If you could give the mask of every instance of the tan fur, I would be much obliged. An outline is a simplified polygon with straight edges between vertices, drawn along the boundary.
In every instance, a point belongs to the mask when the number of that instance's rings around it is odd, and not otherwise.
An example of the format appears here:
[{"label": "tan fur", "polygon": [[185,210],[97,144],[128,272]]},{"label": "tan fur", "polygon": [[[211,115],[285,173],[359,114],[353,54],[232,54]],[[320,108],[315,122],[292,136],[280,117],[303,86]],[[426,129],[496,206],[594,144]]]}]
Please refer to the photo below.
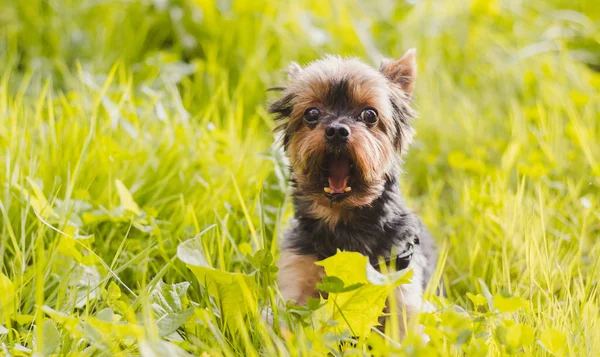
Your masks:
[{"label": "tan fur", "polygon": [[336,225],[341,221],[344,223],[348,223],[352,216],[354,212],[345,208],[340,205],[336,205],[333,207],[328,207],[328,199],[324,199],[320,197],[314,199],[310,212],[313,218],[322,220],[333,230]]},{"label": "tan fur", "polygon": [[339,57],[329,56],[314,65],[295,73],[293,84],[285,90],[296,94],[293,110],[290,117],[290,125],[294,127],[300,127],[303,119],[303,115],[306,109],[314,107],[324,110],[323,103],[330,89],[330,84],[337,79],[344,78],[349,81],[350,95],[356,108],[374,107],[380,115],[380,122],[377,126],[382,130],[389,133],[393,138],[397,133],[392,119],[391,106],[388,100],[387,81],[383,73],[375,70],[356,59],[343,59]]},{"label": "tan fur", "polygon": [[320,164],[325,152],[325,141],[322,129],[320,130],[311,130],[303,125],[294,135],[290,141],[289,149],[288,149],[290,156],[290,162],[294,170],[304,175],[307,169],[312,169]]},{"label": "tan fur", "polygon": [[384,181],[384,174],[390,170],[395,159],[392,142],[380,131],[367,129],[363,127],[355,126],[352,131],[352,135],[348,144],[351,149],[352,157],[357,165],[361,168],[361,172],[364,180],[368,183],[378,183],[377,181]]},{"label": "tan fur", "polygon": [[322,193],[303,196],[303,197],[298,198],[312,203],[310,210],[307,213],[313,218],[324,221],[332,230],[339,223],[347,223],[353,218],[354,214],[353,208],[368,205],[373,201],[373,193],[369,192],[357,192],[352,194],[343,201],[331,206],[330,201]]},{"label": "tan fur", "polygon": [[[272,106],[271,112],[279,115],[277,119],[288,120],[278,128],[285,131],[286,151],[290,159],[291,177],[297,186],[295,199],[302,201],[302,214],[320,220],[334,232],[338,223],[346,224],[356,217],[355,208],[370,206],[385,188],[386,177],[395,174],[399,161],[398,153],[404,154],[412,138],[413,131],[408,121],[415,115],[409,105],[416,74],[415,51],[410,49],[404,56],[395,61],[385,60],[378,71],[355,59],[345,59],[334,56],[328,56],[305,67],[293,63],[287,71],[291,82],[285,87],[281,87],[282,98]],[[326,124],[333,117],[349,127],[351,133],[347,142],[347,153],[361,177],[352,183],[353,189],[344,199],[333,204],[323,193],[321,170],[324,164],[328,147],[325,137],[323,122],[305,124],[304,117],[306,109],[317,107],[324,116]],[[299,305],[305,305],[309,297],[319,297],[317,286],[324,275],[323,268],[315,264],[317,257],[312,255],[301,255],[291,250],[283,250],[279,262],[278,284],[284,299],[294,301]],[[414,271],[411,283],[398,288],[393,302],[398,315],[388,317],[399,320],[401,338],[405,336],[404,314],[409,321],[421,307],[422,301],[425,258],[423,254],[416,254],[409,267]],[[336,100],[330,99],[339,89],[340,82],[345,86],[343,116],[336,112]],[[360,113],[367,108],[376,109],[378,120],[375,125],[360,120]],[[294,239],[303,239],[300,235]]]},{"label": "tan fur", "polygon": [[[322,219],[332,227],[340,221],[346,221],[352,217],[348,213],[351,208],[368,205],[379,195],[385,182],[385,175],[392,170],[397,161],[394,145],[394,140],[399,134],[393,118],[392,108],[389,99],[388,81],[384,73],[377,71],[355,59],[345,59],[330,56],[306,68],[293,67],[292,82],[285,92],[295,93],[294,106],[286,126],[290,139],[287,151],[289,155],[293,177],[304,196],[314,202],[312,213],[314,218]],[[328,199],[323,196],[322,188],[315,185],[324,157],[326,142],[324,136],[324,127],[319,123],[315,128],[308,128],[303,122],[303,115],[308,108],[316,107],[323,111],[327,110],[324,104],[332,83],[341,78],[346,79],[349,83],[351,101],[357,109],[370,107],[377,109],[379,121],[374,127],[367,128],[361,123],[350,124],[352,135],[348,144],[353,161],[358,165],[368,189],[362,192],[354,192],[346,199],[332,208]]]},{"label": "tan fur", "polygon": [[382,64],[380,69],[383,74],[392,81],[399,84],[404,92],[410,94],[412,93],[417,73],[416,58],[416,49],[409,49],[399,60],[385,60]]},{"label": "tan fur", "polygon": [[308,255],[300,255],[290,251],[283,251],[281,253],[278,265],[280,269],[278,273],[277,279],[280,291],[286,301],[290,300],[299,305],[305,305],[309,297],[318,298],[318,294],[317,285],[321,280],[324,274],[323,267],[316,265],[317,257]]}]

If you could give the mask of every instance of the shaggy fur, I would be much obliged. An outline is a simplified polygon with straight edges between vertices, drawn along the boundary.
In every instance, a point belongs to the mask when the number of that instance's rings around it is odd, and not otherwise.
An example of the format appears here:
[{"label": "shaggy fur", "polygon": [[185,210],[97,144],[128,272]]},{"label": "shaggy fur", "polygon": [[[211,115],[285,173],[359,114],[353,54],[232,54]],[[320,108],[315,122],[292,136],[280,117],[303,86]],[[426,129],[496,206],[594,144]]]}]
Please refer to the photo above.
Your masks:
[{"label": "shaggy fur", "polygon": [[[400,158],[411,142],[413,131],[410,123],[415,114],[409,105],[416,75],[415,50],[410,50],[397,61],[385,60],[378,71],[355,59],[344,59],[332,56],[316,61],[303,68],[293,63],[289,69],[289,83],[284,87],[275,88],[282,94],[268,109],[283,123],[277,128],[283,132],[283,145],[290,160],[291,178],[294,188],[295,217],[284,236],[280,261],[279,286],[285,298],[303,305],[309,297],[318,297],[316,283],[320,281],[324,271],[314,265],[315,261],[334,255],[338,249],[359,252],[369,257],[372,264],[376,265],[381,257],[391,259],[413,242],[417,244],[409,266],[413,271],[413,283],[402,287],[398,295],[399,311],[414,312],[420,308],[422,293],[436,265],[436,249],[432,238],[420,220],[405,206],[399,187],[399,174]],[[343,157],[352,163],[348,183],[348,193],[327,195],[330,162]],[[325,137],[326,129],[335,125],[344,125],[350,132],[344,143],[335,143]],[[376,124],[361,120],[363,111],[373,109],[377,114]],[[316,107],[320,113],[317,122],[306,120],[306,112]]]}]

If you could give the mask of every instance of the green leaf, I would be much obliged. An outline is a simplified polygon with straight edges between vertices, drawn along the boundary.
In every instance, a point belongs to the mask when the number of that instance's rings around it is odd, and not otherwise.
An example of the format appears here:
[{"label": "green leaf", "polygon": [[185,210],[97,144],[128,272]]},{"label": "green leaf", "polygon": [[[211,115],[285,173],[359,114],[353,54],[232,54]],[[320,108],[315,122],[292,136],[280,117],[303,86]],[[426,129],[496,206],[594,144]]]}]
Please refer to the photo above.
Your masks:
[{"label": "green leaf", "polygon": [[59,241],[58,248],[58,253],[59,253],[65,256],[74,258],[77,262],[81,262],[83,257],[82,253],[78,249],[78,247],[74,238],[67,236],[62,236]]},{"label": "green leaf", "polygon": [[327,276],[334,276],[342,280],[344,284],[349,285],[360,283],[368,283],[367,274],[367,265],[369,265],[367,257],[355,252],[344,252],[338,251],[335,255],[318,262],[316,264],[324,267]]},{"label": "green leaf", "polygon": [[140,352],[142,357],[160,357],[164,356],[177,357],[192,357],[192,355],[186,352],[175,344],[165,341],[160,340],[152,342],[146,341],[142,341],[139,346]]},{"label": "green leaf", "polygon": [[118,322],[120,318],[117,314],[116,316],[114,312],[111,308],[104,308],[96,313],[96,317],[101,320],[103,321],[110,322]]},{"label": "green leaf", "polygon": [[74,293],[78,296],[75,301],[75,306],[81,308],[91,301],[95,299],[99,296],[100,292],[97,288],[101,282],[101,276],[97,266],[90,266],[79,264],[74,267],[72,272],[69,276],[68,281],[69,289],[70,293]]},{"label": "green leaf", "polygon": [[324,280],[323,287],[331,290],[324,307],[315,312],[315,318],[322,323],[322,329],[336,331],[342,328],[348,328],[353,336],[364,337],[369,335],[373,327],[379,325],[378,318],[382,315],[386,300],[391,290],[402,284],[410,282],[410,274],[399,272],[385,276],[374,269],[369,263],[367,257],[355,252],[339,252],[335,255],[316,263],[324,267],[327,276]]},{"label": "green leaf", "polygon": [[201,234],[197,234],[194,238],[187,240],[177,246],[177,257],[183,262],[189,265],[195,266],[210,267],[210,265],[204,254],[204,248],[202,244],[201,238]]},{"label": "green leaf", "polygon": [[13,186],[22,193],[29,202],[31,206],[38,214],[40,216],[45,219],[51,219],[55,220],[59,218],[58,214],[53,210],[43,192],[43,191],[35,181],[28,177],[27,180],[33,192],[33,195],[25,188],[18,184],[14,183]]},{"label": "green leaf", "polygon": [[167,313],[173,313],[183,311],[183,304],[182,299],[185,295],[191,283],[185,282],[174,284],[166,284],[161,281],[159,281],[150,293],[150,300],[152,301],[154,310],[161,316]]},{"label": "green leaf", "polygon": [[238,250],[239,250],[241,254],[247,255],[251,255],[253,250],[250,244],[243,242],[245,243],[240,243],[238,246]]},{"label": "green leaf", "polygon": [[493,300],[494,304],[494,308],[496,308],[499,312],[504,313],[511,313],[516,311],[522,308],[524,302],[522,298],[518,297],[505,297],[499,294],[495,294]]},{"label": "green leaf", "polygon": [[160,337],[164,337],[176,331],[180,327],[187,323],[194,314],[194,308],[190,308],[179,312],[175,312],[167,313],[157,320],[157,325]]},{"label": "green leaf", "polygon": [[561,356],[565,354],[566,343],[566,339],[565,335],[561,332],[553,328],[549,328],[542,332],[540,338],[539,344],[550,353],[557,356]]},{"label": "green leaf", "polygon": [[[53,354],[60,344],[60,334],[56,326],[55,321],[48,319],[43,322],[42,327],[42,344],[40,348],[37,338],[37,334],[33,334],[33,345],[36,350],[41,350],[41,356],[49,356]],[[38,326],[34,326],[34,330],[40,327]]]},{"label": "green leaf", "polygon": [[308,298],[306,307],[310,310],[316,310],[324,305],[321,303],[321,299],[313,298]]},{"label": "green leaf", "polygon": [[344,286],[344,282],[339,278],[335,276],[326,276],[322,278],[322,282],[317,284],[318,289],[325,292],[332,293],[339,293],[351,291],[358,288],[365,284],[361,283],[358,283],[347,286]]},{"label": "green leaf", "polygon": [[109,300],[117,300],[121,298],[122,293],[120,288],[118,284],[113,281],[111,281],[107,290]]},{"label": "green leaf", "polygon": [[238,273],[232,273],[215,269],[209,266],[205,257],[200,240],[200,235],[180,244],[177,250],[177,255],[180,260],[184,262],[210,294],[216,298],[221,308],[222,315],[227,325],[234,330],[237,330],[243,322],[243,318],[247,316],[255,316],[258,310],[258,305],[256,293],[256,285],[254,277],[246,274]]},{"label": "green leaf", "polygon": [[474,295],[470,293],[466,293],[467,296],[472,302],[476,307],[479,306],[485,305],[487,304],[487,300],[484,296],[480,294]]},{"label": "green leaf", "polygon": [[85,323],[103,337],[108,337],[108,336],[120,339],[131,338],[142,338],[144,335],[144,329],[140,325],[125,322],[115,321],[106,321],[106,313],[99,317],[92,317],[90,316],[85,319]]},{"label": "green leaf", "polygon": [[6,276],[0,272],[0,291],[3,293],[0,293],[0,320],[4,322],[7,317],[11,317],[16,311],[16,307],[14,302],[15,294],[15,290],[14,285],[10,279]]},{"label": "green leaf", "polygon": [[150,294],[150,299],[152,302],[152,307],[158,317],[157,326],[161,337],[166,336],[174,332],[188,321],[193,314],[193,309],[184,310],[184,304],[182,300],[185,296],[190,284],[186,282],[175,284],[166,284],[160,281],[152,290]]},{"label": "green leaf", "polygon": [[141,211],[137,204],[134,200],[132,195],[123,182],[117,179],[115,183],[118,195],[119,195],[121,205],[125,210],[135,214],[136,215],[140,215]]},{"label": "green leaf", "polygon": [[46,320],[43,324],[43,355],[48,356],[52,354],[60,344],[60,334],[58,330],[54,321],[50,320]]},{"label": "green leaf", "polygon": [[0,325],[0,335],[7,334],[9,331],[6,327],[1,324]]},{"label": "green leaf", "polygon": [[80,331],[79,328],[80,320],[77,318],[55,310],[48,306],[44,305],[42,309],[49,317],[57,323],[61,325],[63,329],[65,329],[73,335],[78,335]]},{"label": "green leaf", "polygon": [[508,328],[506,336],[508,344],[514,348],[517,348],[531,345],[533,343],[534,335],[534,331],[530,326],[522,324],[514,324]]},{"label": "green leaf", "polygon": [[18,343],[17,342],[14,346],[14,350],[20,352],[24,353],[26,355],[31,355],[32,351],[31,349],[24,346]]},{"label": "green leaf", "polygon": [[255,268],[259,269],[263,269],[269,267],[273,262],[273,257],[269,250],[265,249],[259,249],[254,255],[252,259],[252,264]]},{"label": "green leaf", "polygon": [[59,218],[58,214],[52,209],[44,194],[42,189],[39,187],[35,181],[28,177],[27,180],[33,192],[35,197],[30,197],[31,202],[34,207],[42,217],[47,218]]}]

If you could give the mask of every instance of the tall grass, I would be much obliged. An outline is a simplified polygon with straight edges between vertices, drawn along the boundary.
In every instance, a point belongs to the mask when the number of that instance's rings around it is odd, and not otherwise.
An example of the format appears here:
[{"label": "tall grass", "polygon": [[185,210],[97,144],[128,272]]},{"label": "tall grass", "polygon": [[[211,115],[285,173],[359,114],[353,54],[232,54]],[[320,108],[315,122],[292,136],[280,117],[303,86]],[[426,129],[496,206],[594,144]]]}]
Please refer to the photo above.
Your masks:
[{"label": "tall grass", "polygon": [[[594,71],[598,57],[600,6],[594,2],[494,1],[453,2],[428,0],[402,3],[346,1],[146,1],[0,0],[0,355],[185,355],[312,355],[361,353],[411,355],[596,355],[600,348],[600,240],[600,74]],[[373,332],[368,340],[353,341],[347,333],[325,332],[310,324],[312,312],[282,305],[273,278],[279,235],[292,213],[287,186],[287,166],[280,148],[274,144],[273,125],[264,108],[270,98],[265,89],[284,80],[283,70],[291,60],[304,63],[327,53],[357,56],[376,67],[382,56],[400,56],[407,47],[418,48],[419,73],[415,101],[421,116],[414,122],[418,136],[406,159],[402,186],[409,203],[431,229],[442,249],[442,275],[448,298],[427,297],[436,309],[419,320],[429,343],[416,325],[402,346],[393,337]],[[256,291],[239,290],[255,309],[238,318],[192,269],[177,257],[177,246],[195,236],[182,247],[198,254],[213,271],[250,274]]]}]

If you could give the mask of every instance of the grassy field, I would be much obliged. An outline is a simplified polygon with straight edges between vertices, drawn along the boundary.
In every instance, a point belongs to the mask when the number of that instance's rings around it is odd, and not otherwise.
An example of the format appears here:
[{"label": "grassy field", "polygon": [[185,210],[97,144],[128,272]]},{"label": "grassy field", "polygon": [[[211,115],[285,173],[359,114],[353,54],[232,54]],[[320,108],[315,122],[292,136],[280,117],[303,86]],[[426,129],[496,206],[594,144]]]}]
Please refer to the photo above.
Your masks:
[{"label": "grassy field", "polygon": [[[600,5],[595,1],[527,1],[505,0],[379,2],[295,0],[291,1],[129,0],[0,0],[0,355],[143,356],[369,355],[443,356],[518,355],[597,356],[600,346],[600,33]],[[274,98],[264,90],[285,80],[282,70],[292,60],[305,63],[328,53],[357,56],[376,67],[383,56],[399,57],[409,47],[417,47],[420,74],[416,84],[417,135],[405,163],[402,185],[409,204],[426,222],[441,247],[440,270],[448,298],[427,295],[435,310],[424,314],[401,345],[391,324],[385,334],[367,331],[379,311],[365,309],[362,317],[351,311],[352,297],[340,308],[329,298],[304,309],[282,304],[274,280],[280,233],[293,213],[289,198],[285,159],[275,140],[265,103]]]}]

